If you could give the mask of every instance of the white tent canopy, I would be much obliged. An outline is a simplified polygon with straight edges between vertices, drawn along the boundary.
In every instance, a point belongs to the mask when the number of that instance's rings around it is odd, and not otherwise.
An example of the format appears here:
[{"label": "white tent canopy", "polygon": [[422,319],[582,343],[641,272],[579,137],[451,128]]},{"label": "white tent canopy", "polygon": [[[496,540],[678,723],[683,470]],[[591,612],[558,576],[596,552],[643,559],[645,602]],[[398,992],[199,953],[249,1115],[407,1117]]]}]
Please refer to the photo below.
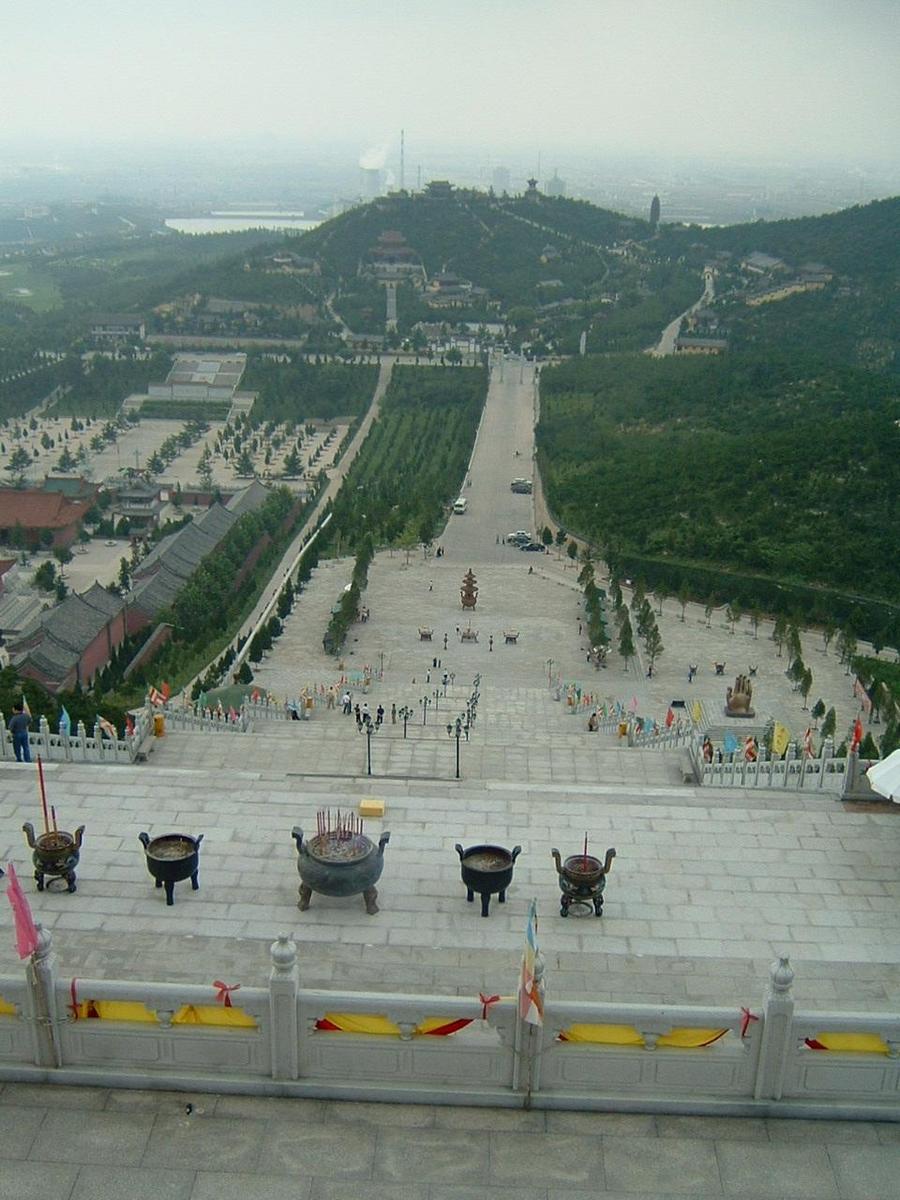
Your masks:
[{"label": "white tent canopy", "polygon": [[869,768],[866,774],[870,784],[874,791],[900,804],[900,748],[883,760],[875,763]]}]

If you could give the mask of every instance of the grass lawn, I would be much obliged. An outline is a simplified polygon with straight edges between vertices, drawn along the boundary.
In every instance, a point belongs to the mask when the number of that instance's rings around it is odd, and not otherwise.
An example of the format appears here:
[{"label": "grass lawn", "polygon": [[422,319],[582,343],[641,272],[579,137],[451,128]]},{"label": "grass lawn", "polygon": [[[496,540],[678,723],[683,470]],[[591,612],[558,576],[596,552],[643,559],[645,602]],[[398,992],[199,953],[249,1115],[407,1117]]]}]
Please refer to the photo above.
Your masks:
[{"label": "grass lawn", "polygon": [[25,305],[37,312],[44,312],[59,307],[63,301],[55,283],[45,275],[34,271],[29,263],[14,261],[0,261],[0,299]]}]

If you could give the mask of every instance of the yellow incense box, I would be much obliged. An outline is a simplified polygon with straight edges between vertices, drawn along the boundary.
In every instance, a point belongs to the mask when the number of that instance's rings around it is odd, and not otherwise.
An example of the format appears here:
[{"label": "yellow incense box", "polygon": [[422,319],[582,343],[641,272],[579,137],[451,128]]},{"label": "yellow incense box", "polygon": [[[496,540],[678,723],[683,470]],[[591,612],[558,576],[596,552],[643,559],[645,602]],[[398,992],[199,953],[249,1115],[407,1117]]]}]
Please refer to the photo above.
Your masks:
[{"label": "yellow incense box", "polygon": [[361,817],[383,817],[385,810],[385,804],[384,800],[372,797],[367,797],[360,800],[358,810]]}]

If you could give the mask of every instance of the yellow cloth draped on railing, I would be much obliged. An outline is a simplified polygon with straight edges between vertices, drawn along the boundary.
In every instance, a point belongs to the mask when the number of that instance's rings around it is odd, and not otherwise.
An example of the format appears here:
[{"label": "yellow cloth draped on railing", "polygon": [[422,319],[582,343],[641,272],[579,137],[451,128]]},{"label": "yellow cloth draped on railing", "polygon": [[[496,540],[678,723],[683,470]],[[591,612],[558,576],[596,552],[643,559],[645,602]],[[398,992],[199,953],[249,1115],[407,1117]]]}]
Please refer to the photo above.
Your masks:
[{"label": "yellow cloth draped on railing", "polygon": [[868,1033],[833,1033],[825,1032],[805,1039],[806,1046],[811,1049],[841,1052],[872,1053],[890,1055],[890,1047],[879,1035]]},{"label": "yellow cloth draped on railing", "polygon": [[0,997],[0,1015],[15,1015],[17,1011],[16,1006],[8,1002],[2,997]]},{"label": "yellow cloth draped on railing", "polygon": [[[559,1034],[559,1041],[627,1047],[643,1047],[645,1043],[642,1035],[634,1026],[609,1024],[587,1024],[577,1023],[568,1027]],[[701,1048],[712,1044],[727,1034],[729,1029],[695,1028],[676,1028],[658,1038],[655,1046],[674,1048]]]},{"label": "yellow cloth draped on railing", "polygon": [[[318,1032],[338,1032],[384,1036],[401,1036],[401,1031],[398,1025],[382,1014],[336,1013],[326,1013],[323,1018],[316,1020],[315,1027]],[[446,1036],[472,1023],[472,1018],[428,1018],[421,1021],[413,1031],[415,1035]]]},{"label": "yellow cloth draped on railing", "polygon": [[[75,1020],[92,1019],[146,1023],[159,1023],[156,1013],[141,1002],[129,1001],[87,1000],[68,1006]],[[240,1008],[217,1005],[182,1005],[172,1018],[172,1025],[196,1025],[228,1027],[256,1028],[257,1022]]]}]

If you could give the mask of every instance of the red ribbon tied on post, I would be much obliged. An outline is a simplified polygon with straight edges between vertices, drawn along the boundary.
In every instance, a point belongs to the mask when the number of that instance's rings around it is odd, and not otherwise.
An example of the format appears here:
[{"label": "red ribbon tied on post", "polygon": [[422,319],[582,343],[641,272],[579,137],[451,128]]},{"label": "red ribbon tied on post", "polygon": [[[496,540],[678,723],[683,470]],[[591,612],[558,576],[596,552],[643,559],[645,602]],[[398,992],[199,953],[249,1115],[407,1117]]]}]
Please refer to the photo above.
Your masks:
[{"label": "red ribbon tied on post", "polygon": [[216,1000],[222,1002],[224,1007],[232,1007],[232,1003],[230,993],[239,989],[242,985],[228,985],[219,980],[215,980],[212,985],[217,991]]},{"label": "red ribbon tied on post", "polygon": [[482,1005],[482,1010],[481,1019],[486,1022],[488,1018],[488,1011],[490,1006],[500,1001],[501,998],[499,994],[489,995],[479,992],[479,999]]},{"label": "red ribbon tied on post", "polygon": [[747,1007],[741,1007],[741,1014],[742,1020],[740,1030],[740,1036],[742,1039],[746,1036],[750,1023],[759,1021],[759,1017],[751,1012]]}]

